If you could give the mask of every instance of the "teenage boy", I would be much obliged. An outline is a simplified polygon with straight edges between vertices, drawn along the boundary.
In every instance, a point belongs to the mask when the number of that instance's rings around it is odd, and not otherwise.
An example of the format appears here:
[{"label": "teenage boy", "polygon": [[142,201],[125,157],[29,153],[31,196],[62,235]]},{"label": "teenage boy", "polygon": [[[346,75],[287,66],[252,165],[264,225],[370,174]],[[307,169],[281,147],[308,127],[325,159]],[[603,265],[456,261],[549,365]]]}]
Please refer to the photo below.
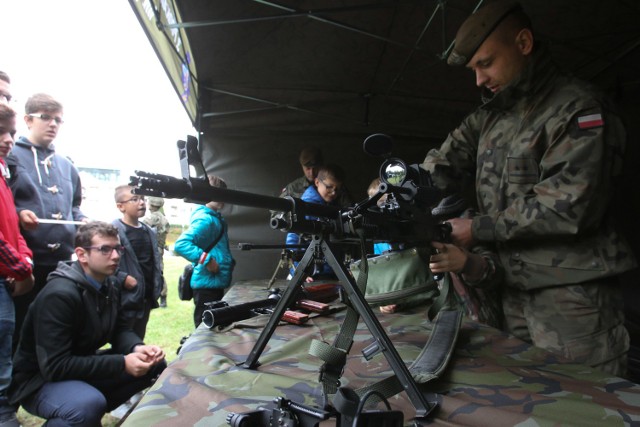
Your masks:
[{"label": "teenage boy", "polygon": [[119,271],[117,276],[123,285],[121,300],[121,308],[128,319],[132,328],[140,338],[144,339],[151,309],[159,306],[157,301],[160,295],[163,281],[161,257],[158,251],[158,246],[155,232],[148,226],[139,220],[146,213],[145,197],[140,195],[133,195],[131,186],[122,185],[115,188],[115,199],[117,208],[123,215],[121,219],[114,220],[113,224],[118,229],[120,240],[125,249],[120,261]]},{"label": "teenage boy", "polygon": [[11,185],[23,235],[34,256],[34,290],[16,299],[16,338],[29,305],[47,282],[47,277],[57,266],[58,262],[70,260],[74,250],[73,244],[76,231],[76,225],[66,223],[50,224],[39,223],[38,219],[72,221],[88,221],[80,209],[82,198],[82,188],[77,169],[68,158],[57,154],[53,143],[63,122],[63,105],[49,95],[39,93],[32,96],[26,101],[24,118],[28,129],[28,136],[19,138],[11,152],[18,164],[17,176]]},{"label": "teenage boy", "polygon": [[[123,250],[116,228],[110,224],[97,221],[80,226],[75,241],[76,261],[70,264],[63,263],[50,275],[48,284],[33,302],[27,314],[15,358],[13,377],[9,393],[12,403],[21,405],[32,414],[47,419],[47,425],[99,426],[104,414],[124,402],[136,393],[148,387],[166,366],[164,350],[155,345],[146,345],[131,329],[119,306],[119,289],[114,276]],[[102,349],[107,344],[111,344],[111,350]]]}]

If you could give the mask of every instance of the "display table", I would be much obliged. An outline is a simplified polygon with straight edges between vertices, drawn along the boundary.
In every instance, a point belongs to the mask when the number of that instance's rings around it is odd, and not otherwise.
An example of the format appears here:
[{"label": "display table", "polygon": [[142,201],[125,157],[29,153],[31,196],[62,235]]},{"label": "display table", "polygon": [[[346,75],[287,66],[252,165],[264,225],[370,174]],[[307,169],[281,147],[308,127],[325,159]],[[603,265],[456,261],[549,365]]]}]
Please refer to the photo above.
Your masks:
[{"label": "display table", "polygon": [[[453,359],[444,375],[439,380],[420,387],[429,393],[437,393],[439,406],[430,419],[428,425],[465,426],[548,426],[552,425],[603,426],[639,425],[640,421],[640,386],[620,378],[612,377],[585,366],[570,363],[492,328],[465,320],[460,332]],[[320,405],[322,401],[318,370],[322,362],[308,354],[311,339],[332,343],[344,315],[344,311],[326,316],[315,317],[303,326],[285,325],[278,326],[259,360],[261,364],[255,371],[236,366],[245,361],[262,329],[253,327],[233,328],[222,332],[209,330],[202,325],[189,337],[177,359],[173,361],[124,422],[123,426],[224,426],[229,412],[240,413],[271,405],[273,398],[281,397],[309,405]],[[431,332],[425,308],[378,317],[403,360],[408,364],[416,358]],[[360,353],[372,340],[366,326],[360,322],[342,379],[342,385],[356,389],[394,374],[382,354],[367,362]],[[237,283],[224,298],[231,304],[266,298],[265,281]],[[413,406],[404,392],[389,399],[392,408],[402,410],[407,424],[414,414]]]}]

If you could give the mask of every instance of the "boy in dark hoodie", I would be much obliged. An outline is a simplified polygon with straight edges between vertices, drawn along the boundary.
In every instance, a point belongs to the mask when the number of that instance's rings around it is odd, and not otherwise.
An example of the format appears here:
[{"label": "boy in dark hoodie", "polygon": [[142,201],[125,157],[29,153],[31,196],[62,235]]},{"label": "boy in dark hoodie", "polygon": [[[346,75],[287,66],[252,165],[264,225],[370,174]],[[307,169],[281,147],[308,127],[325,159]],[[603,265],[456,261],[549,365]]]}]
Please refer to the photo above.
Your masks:
[{"label": "boy in dark hoodie", "polygon": [[[134,394],[148,387],[166,366],[163,349],[154,345],[145,345],[129,326],[119,307],[119,292],[114,275],[124,249],[120,242],[116,227],[103,222],[93,222],[80,227],[75,240],[75,252],[78,260],[70,264],[61,262],[50,276],[47,285],[35,300],[28,311],[15,357],[12,381],[9,389],[10,403],[22,405],[27,411],[57,425],[74,425],[99,426],[103,415],[126,401]],[[107,343],[111,344],[111,350],[100,350]]]},{"label": "boy in dark hoodie", "polygon": [[16,319],[16,339],[29,305],[46,283],[48,274],[57,268],[58,261],[69,261],[74,250],[73,244],[77,226],[72,223],[60,223],[56,224],[40,223],[39,219],[70,221],[86,221],[86,216],[81,212],[82,188],[77,169],[69,159],[56,153],[53,143],[64,121],[62,104],[49,95],[40,93],[29,97],[25,105],[25,120],[28,130],[28,136],[19,138],[11,152],[11,156],[17,163],[17,171],[15,179],[11,181],[11,188],[13,193],[23,235],[29,248],[33,251],[35,285],[32,291],[15,299]]}]

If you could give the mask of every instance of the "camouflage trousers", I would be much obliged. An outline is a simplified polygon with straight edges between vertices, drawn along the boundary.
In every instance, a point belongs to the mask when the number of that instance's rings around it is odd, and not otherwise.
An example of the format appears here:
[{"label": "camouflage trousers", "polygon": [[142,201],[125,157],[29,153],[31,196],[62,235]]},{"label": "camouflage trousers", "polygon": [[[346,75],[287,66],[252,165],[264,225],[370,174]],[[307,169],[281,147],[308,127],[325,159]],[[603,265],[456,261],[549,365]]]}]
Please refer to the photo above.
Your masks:
[{"label": "camouflage trousers", "polygon": [[503,296],[503,307],[505,319],[505,328],[508,332],[525,341],[576,362],[594,367],[605,372],[621,377],[626,374],[627,353],[629,349],[629,336],[624,324],[621,289],[617,277],[577,284],[525,291],[506,287]]}]

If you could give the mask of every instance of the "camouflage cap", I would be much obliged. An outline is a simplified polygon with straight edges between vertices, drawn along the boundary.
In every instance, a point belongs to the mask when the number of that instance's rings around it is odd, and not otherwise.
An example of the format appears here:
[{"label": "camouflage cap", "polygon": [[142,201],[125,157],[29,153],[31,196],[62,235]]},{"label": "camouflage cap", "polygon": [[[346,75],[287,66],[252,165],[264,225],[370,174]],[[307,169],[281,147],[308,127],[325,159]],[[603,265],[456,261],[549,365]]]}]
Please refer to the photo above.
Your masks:
[{"label": "camouflage cap", "polygon": [[163,198],[150,196],[151,197],[148,197],[149,204],[152,206],[158,207],[162,207],[164,204],[164,200]]},{"label": "camouflage cap", "polygon": [[464,65],[469,62],[480,46],[497,27],[503,19],[513,12],[522,9],[519,3],[512,0],[498,0],[487,4],[468,17],[463,23],[456,34],[455,45],[447,59],[448,65]]},{"label": "camouflage cap", "polygon": [[308,167],[320,166],[323,162],[323,157],[320,149],[316,147],[307,147],[302,150],[299,157],[300,165]]}]

